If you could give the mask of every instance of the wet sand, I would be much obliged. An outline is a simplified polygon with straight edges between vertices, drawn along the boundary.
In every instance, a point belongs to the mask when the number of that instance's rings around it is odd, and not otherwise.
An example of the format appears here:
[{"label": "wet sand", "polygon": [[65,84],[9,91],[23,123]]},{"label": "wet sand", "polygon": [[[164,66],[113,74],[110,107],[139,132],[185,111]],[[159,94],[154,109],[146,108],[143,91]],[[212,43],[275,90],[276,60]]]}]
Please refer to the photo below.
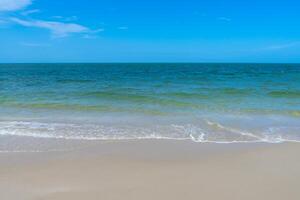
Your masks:
[{"label": "wet sand", "polygon": [[74,149],[69,151],[30,153],[0,153],[0,188],[1,200],[55,200],[100,199],[148,200],[156,199],[171,200],[193,199],[254,200],[280,200],[284,199],[295,200],[300,199],[300,192],[299,188],[300,182],[300,143],[269,144],[203,144],[181,141],[155,141],[147,140],[145,141],[108,142],[95,142],[78,146]]}]

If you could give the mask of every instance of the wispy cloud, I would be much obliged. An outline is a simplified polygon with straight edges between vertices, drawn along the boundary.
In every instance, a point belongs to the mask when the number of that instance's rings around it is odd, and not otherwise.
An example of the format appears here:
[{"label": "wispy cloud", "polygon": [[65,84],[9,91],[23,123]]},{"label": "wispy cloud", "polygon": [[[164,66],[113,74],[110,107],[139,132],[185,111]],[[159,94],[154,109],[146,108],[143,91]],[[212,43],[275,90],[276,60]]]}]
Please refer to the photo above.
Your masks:
[{"label": "wispy cloud", "polygon": [[58,16],[52,16],[53,19],[58,19],[68,22],[73,21],[77,21],[78,19],[78,17],[76,16],[65,17],[57,15]]},{"label": "wispy cloud", "polygon": [[128,27],[126,26],[122,26],[117,28],[120,30],[128,30]]},{"label": "wispy cloud", "polygon": [[69,16],[71,17],[67,17],[66,16],[65,21],[77,21],[78,19],[78,17],[76,16]]},{"label": "wispy cloud", "polygon": [[17,18],[10,18],[10,21],[25,27],[30,27],[46,29],[50,31],[52,35],[52,36],[57,38],[60,37],[65,37],[75,33],[90,33],[95,32],[86,27],[79,24],[71,23],[66,23],[53,21],[33,20],[25,20]]},{"label": "wispy cloud", "polygon": [[232,19],[227,17],[218,17],[217,20],[230,22],[231,20],[232,22]]},{"label": "wispy cloud", "polygon": [[99,38],[95,35],[90,34],[87,34],[83,35],[83,38],[86,39],[94,39]]},{"label": "wispy cloud", "polygon": [[98,37],[97,33],[102,32],[105,30],[103,29],[97,29],[95,30],[90,30],[87,34],[83,35],[83,38],[86,39],[94,39],[98,38]]},{"label": "wispy cloud", "polygon": [[1,19],[0,19],[0,25],[8,23],[6,22],[8,21]]},{"label": "wispy cloud", "polygon": [[48,47],[51,45],[49,44],[36,43],[26,42],[21,42],[20,45],[30,47]]},{"label": "wispy cloud", "polygon": [[103,31],[103,29],[92,30],[87,27],[77,23],[72,23],[72,21],[76,21],[78,19],[77,16],[64,17],[60,16],[52,17],[58,20],[42,20],[29,18],[29,15],[40,12],[40,9],[25,10],[25,8],[32,4],[33,0],[0,0],[0,12],[7,12],[12,13],[16,12],[16,16],[24,16],[22,17],[11,17],[5,14],[0,20],[0,25],[5,23],[16,24],[21,26],[28,27],[44,29],[49,30],[53,38],[60,38],[68,36],[72,34],[77,34],[94,35],[99,32]]},{"label": "wispy cloud", "polygon": [[63,19],[63,16],[55,15],[56,16],[52,16],[51,18],[56,19]]},{"label": "wispy cloud", "polygon": [[297,46],[300,46],[300,42],[292,42],[290,43],[275,45],[268,46],[262,49],[263,50],[270,50],[270,51],[274,50],[278,50],[285,49]]},{"label": "wispy cloud", "polygon": [[0,11],[14,11],[22,9],[30,5],[33,2],[30,0],[0,0]]},{"label": "wispy cloud", "polygon": [[26,10],[20,14],[24,15],[22,16],[27,16],[35,13],[39,13],[41,11],[38,9],[35,9],[31,10]]}]

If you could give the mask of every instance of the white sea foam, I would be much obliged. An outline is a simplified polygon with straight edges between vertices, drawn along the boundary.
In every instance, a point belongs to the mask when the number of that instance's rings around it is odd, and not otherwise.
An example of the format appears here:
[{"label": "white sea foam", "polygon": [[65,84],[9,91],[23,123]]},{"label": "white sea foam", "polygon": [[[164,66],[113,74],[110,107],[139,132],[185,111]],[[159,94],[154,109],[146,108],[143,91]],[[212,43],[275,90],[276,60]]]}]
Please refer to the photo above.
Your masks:
[{"label": "white sea foam", "polygon": [[149,125],[145,126],[140,124],[136,125],[110,125],[88,124],[64,123],[47,123],[39,122],[17,121],[4,121],[0,122],[0,136],[23,137],[28,137],[46,139],[82,140],[128,140],[151,139],[178,140],[189,140],[200,143],[239,143],[262,142],[272,143],[291,142],[300,142],[300,127],[286,127],[282,126],[274,127],[268,127],[260,131],[252,132],[234,127],[226,126],[218,122],[208,120],[204,120],[204,123],[194,124],[163,124]]}]

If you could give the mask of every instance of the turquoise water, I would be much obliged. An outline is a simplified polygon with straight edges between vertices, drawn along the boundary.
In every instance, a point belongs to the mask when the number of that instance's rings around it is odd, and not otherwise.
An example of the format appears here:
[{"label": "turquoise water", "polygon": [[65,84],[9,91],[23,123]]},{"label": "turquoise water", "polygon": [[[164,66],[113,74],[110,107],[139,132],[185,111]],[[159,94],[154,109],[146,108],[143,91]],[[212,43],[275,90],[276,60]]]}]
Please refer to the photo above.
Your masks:
[{"label": "turquoise water", "polygon": [[300,64],[295,64],[0,64],[0,135],[4,136],[91,140],[98,139],[141,139],[151,138],[192,140],[198,142],[267,142],[300,141]]}]

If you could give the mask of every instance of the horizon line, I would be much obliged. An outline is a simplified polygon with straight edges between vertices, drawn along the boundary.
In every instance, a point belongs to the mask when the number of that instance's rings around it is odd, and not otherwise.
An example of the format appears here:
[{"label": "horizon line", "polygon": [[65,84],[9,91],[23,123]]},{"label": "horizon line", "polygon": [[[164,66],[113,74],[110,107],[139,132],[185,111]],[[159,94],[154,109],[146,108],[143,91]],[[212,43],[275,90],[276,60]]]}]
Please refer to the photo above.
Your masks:
[{"label": "horizon line", "polygon": [[300,62],[185,62],[181,61],[177,62],[159,62],[156,61],[152,62],[0,62],[0,65],[7,64],[300,64]]}]

